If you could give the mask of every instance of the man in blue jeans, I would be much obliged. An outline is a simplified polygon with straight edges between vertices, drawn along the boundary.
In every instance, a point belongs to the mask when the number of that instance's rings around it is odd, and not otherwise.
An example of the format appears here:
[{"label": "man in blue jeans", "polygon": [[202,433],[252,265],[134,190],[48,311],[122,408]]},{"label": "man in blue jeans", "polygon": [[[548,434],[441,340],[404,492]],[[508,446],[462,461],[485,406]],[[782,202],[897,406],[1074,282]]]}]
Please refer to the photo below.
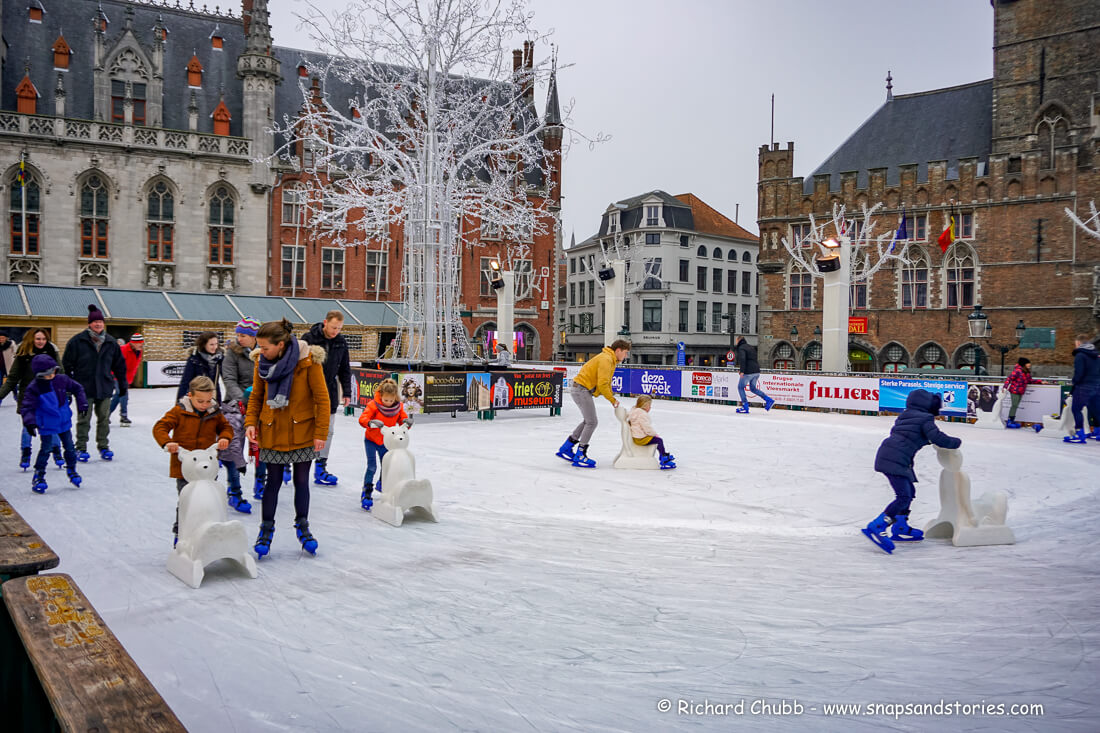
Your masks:
[{"label": "man in blue jeans", "polygon": [[756,347],[750,344],[742,336],[738,338],[735,354],[736,361],[740,374],[738,389],[740,405],[735,412],[742,413],[749,413],[749,407],[746,392],[746,385],[749,391],[763,399],[765,410],[770,410],[774,403],[773,399],[769,397],[757,387],[760,373]]}]

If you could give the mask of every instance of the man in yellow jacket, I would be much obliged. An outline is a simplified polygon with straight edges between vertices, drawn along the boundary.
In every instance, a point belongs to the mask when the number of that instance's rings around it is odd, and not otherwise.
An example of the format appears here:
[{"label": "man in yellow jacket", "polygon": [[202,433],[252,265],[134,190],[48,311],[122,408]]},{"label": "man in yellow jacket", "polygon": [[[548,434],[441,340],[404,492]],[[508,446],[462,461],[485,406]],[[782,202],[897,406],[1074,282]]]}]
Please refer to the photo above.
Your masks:
[{"label": "man in yellow jacket", "polygon": [[555,454],[579,467],[595,467],[595,461],[587,457],[587,452],[589,441],[598,423],[594,400],[594,395],[602,395],[616,408],[619,404],[612,391],[611,382],[616,365],[629,356],[631,345],[629,341],[618,339],[584,364],[576,377],[572,380],[571,395],[581,412],[583,419]]}]

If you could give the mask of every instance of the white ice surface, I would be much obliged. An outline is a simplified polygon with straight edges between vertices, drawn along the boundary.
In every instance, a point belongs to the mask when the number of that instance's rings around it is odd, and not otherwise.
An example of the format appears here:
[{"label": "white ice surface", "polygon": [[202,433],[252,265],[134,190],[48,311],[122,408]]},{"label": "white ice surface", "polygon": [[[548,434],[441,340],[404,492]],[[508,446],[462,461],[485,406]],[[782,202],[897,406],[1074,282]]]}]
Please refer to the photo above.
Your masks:
[{"label": "white ice surface", "polygon": [[[892,497],[886,481],[872,470],[874,452],[891,419],[777,410],[740,415],[721,405],[657,402],[651,417],[680,465],[675,471],[616,471],[609,466],[619,448],[618,425],[606,401],[590,453],[599,468],[577,470],[553,455],[579,415],[569,400],[560,419],[542,410],[500,414],[494,422],[421,415],[414,429],[418,474],[433,481],[441,523],[411,519],[401,528],[378,522],[358,506],[364,460],[361,430],[354,419],[340,415],[329,469],[341,478],[339,487],[312,487],[311,528],[321,544],[316,558],[302,552],[294,536],[292,490],[283,488],[272,549],[252,581],[233,564],[211,566],[200,590],[188,588],[165,570],[176,491],[149,429],[171,402],[170,389],[132,391],[129,429],[112,428],[113,464],[94,459],[81,467],[85,486],[73,490],[57,468],[49,468],[49,492],[35,496],[16,464],[18,429],[11,401],[0,407],[1,491],[61,557],[61,562],[190,731],[660,731],[675,730],[832,731],[1100,731],[1100,571],[1099,444],[1067,445],[1022,430],[997,432],[944,423],[945,432],[960,436],[975,494],[1001,488],[1010,495],[1008,521],[1018,540],[1014,546],[955,548],[944,540],[902,545],[889,557],[858,532]],[[1042,703],[1043,716],[824,716],[824,703],[937,703]],[[692,716],[676,713],[680,699],[715,704],[798,701],[803,715]],[[920,526],[936,515],[938,463],[930,447],[918,456],[913,525]],[[253,535],[259,523],[259,506],[242,519]],[[661,699],[672,700],[672,712],[657,711]]]}]

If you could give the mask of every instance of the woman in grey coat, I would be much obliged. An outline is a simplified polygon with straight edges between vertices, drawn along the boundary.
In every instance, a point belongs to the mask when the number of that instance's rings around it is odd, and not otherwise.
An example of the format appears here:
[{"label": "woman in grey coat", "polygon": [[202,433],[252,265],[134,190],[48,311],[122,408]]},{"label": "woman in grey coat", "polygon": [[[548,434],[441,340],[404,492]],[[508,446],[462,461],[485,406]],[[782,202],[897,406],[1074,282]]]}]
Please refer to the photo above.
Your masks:
[{"label": "woman in grey coat", "polygon": [[[256,345],[256,335],[260,323],[244,317],[237,325],[235,331],[236,339],[227,346],[222,366],[222,376],[225,386],[225,401],[222,405],[222,411],[234,431],[234,436],[227,450],[219,454],[219,458],[227,465],[231,462],[239,472],[244,473],[247,459],[244,453],[245,443],[243,424],[247,393],[252,388],[255,365],[248,356]],[[257,461],[254,485],[254,499],[261,500],[266,477],[266,464]]]}]

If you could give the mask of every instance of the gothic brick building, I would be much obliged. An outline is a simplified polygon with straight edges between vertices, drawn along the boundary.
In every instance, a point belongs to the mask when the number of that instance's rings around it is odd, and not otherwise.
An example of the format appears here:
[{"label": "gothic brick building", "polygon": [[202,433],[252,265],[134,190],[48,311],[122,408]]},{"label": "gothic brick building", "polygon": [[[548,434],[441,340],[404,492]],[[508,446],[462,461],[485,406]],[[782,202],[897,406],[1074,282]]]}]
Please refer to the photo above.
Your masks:
[{"label": "gothic brick building", "polygon": [[[911,242],[906,263],[882,268],[865,286],[852,286],[852,316],[866,320],[866,334],[850,334],[849,357],[854,371],[893,371],[915,367],[968,370],[1000,361],[991,344],[1012,345],[1017,324],[1054,331],[1054,348],[1013,351],[1032,359],[1039,373],[1063,373],[1070,367],[1074,333],[1095,331],[1100,323],[1100,242],[1077,229],[1063,211],[1087,212],[1090,200],[1100,200],[1100,5],[1091,0],[994,0],[994,74],[991,80],[914,94],[893,96],[888,84],[886,102],[808,178],[794,176],[794,144],[762,146],[759,153],[760,304],[761,362],[766,367],[813,368],[820,360],[820,342],[805,340],[821,322],[821,282],[808,276],[783,248],[781,237],[799,236],[812,213],[819,222],[830,217],[834,203],[844,204],[850,212],[882,202],[877,231],[895,228],[904,210]],[[994,329],[990,339],[970,339],[966,317],[980,303]],[[936,241],[954,211],[959,239],[944,252]],[[800,345],[791,334],[804,335]]]}]

